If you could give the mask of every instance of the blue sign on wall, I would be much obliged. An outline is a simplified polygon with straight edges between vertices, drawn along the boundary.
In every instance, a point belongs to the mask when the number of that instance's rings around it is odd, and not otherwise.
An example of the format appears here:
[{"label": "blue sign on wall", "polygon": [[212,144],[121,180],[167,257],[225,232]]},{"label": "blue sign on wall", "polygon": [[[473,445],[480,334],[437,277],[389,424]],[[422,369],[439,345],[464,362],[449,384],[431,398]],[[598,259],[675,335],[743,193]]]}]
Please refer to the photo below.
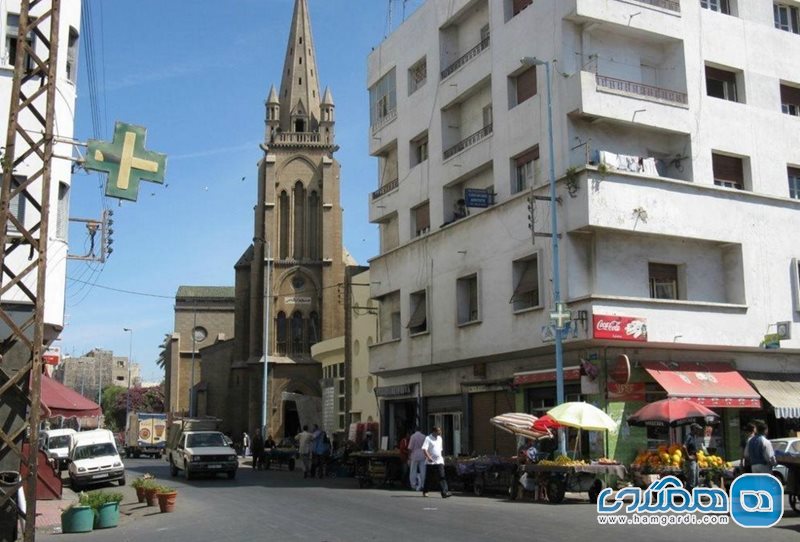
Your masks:
[{"label": "blue sign on wall", "polygon": [[484,208],[490,206],[493,202],[493,194],[485,189],[469,189],[465,189],[465,201],[467,207]]}]

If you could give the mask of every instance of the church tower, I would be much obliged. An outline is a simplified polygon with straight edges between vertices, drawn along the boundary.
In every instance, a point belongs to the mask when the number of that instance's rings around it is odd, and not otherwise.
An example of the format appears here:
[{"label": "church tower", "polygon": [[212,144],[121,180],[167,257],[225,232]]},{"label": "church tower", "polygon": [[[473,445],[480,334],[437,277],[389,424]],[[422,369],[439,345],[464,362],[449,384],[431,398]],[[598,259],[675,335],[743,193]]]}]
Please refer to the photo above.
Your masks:
[{"label": "church tower", "polygon": [[269,276],[268,320],[269,386],[268,430],[276,437],[294,434],[300,428],[296,405],[282,399],[282,391],[320,397],[321,368],[310,356],[310,347],[317,342],[344,334],[343,289],[345,258],[342,243],[342,212],[340,204],[340,168],[333,155],[337,149],[334,136],[334,106],[330,89],[321,97],[307,0],[296,0],[286,51],[280,87],[271,87],[266,101],[265,140],[261,147],[264,154],[259,164],[258,199],[255,209],[253,246],[237,265],[237,295],[248,298],[239,312],[246,315],[237,319],[237,357],[246,358],[249,402],[247,428],[261,426],[261,386],[265,337],[265,280]]}]

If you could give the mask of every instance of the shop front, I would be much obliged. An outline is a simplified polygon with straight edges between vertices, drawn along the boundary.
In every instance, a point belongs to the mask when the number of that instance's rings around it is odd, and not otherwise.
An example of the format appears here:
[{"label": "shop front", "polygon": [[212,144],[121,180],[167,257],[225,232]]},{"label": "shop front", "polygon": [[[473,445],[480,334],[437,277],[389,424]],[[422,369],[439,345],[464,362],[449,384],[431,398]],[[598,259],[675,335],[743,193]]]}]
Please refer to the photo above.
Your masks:
[{"label": "shop front", "polygon": [[425,409],[427,420],[427,426],[420,428],[424,432],[428,432],[435,426],[440,427],[442,431],[444,454],[448,456],[461,456],[463,443],[463,399],[461,395],[453,395],[429,397],[425,399]]},{"label": "shop front", "polygon": [[419,386],[415,383],[376,387],[374,391],[381,403],[382,420],[381,429],[381,448],[385,442],[387,450],[395,448],[405,433],[420,425],[421,414],[420,409],[420,400],[418,392]]},{"label": "shop front", "polygon": [[744,424],[757,417],[767,422],[770,438],[793,437],[800,435],[800,374],[756,372],[747,371],[742,373],[763,398],[763,409],[754,416],[743,419]]},{"label": "shop front", "polygon": [[508,380],[502,382],[473,384],[466,384],[462,387],[468,398],[469,416],[469,449],[472,455],[491,455],[512,456],[516,454],[516,438],[509,434],[494,427],[489,421],[493,417],[502,414],[515,411],[515,398]]}]

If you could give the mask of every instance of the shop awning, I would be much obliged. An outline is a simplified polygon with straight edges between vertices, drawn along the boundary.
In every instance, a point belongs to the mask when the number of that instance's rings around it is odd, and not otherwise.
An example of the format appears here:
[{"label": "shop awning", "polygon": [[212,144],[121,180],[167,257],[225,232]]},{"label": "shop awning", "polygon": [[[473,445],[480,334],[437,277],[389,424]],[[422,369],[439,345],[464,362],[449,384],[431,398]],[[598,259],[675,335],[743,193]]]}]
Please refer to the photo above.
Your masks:
[{"label": "shop awning", "polygon": [[[556,381],[556,371],[553,369],[538,370],[514,373],[513,385],[519,385],[535,384]],[[563,367],[564,380],[580,380],[580,366]]]},{"label": "shop awning", "polygon": [[773,407],[776,418],[800,418],[800,375],[746,372],[744,375],[769,404]]},{"label": "shop awning", "polygon": [[704,406],[714,408],[761,408],[760,396],[737,370],[729,364],[718,362],[661,362],[647,361],[642,363],[642,367],[666,390],[669,397],[674,397],[690,399]]},{"label": "shop awning", "polygon": [[96,403],[86,398],[77,392],[67,387],[45,375],[41,376],[41,403],[44,416],[49,417],[63,416],[64,417],[89,417],[101,415],[101,407]]}]

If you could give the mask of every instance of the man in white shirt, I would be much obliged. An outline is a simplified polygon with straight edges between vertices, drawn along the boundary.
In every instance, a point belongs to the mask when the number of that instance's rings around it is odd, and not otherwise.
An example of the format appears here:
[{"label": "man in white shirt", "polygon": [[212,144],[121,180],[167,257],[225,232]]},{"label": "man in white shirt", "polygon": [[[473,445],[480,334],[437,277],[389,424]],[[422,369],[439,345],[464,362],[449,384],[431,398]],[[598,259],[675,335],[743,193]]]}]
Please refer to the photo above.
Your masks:
[{"label": "man in white shirt", "polygon": [[425,485],[426,465],[426,458],[422,450],[422,446],[426,439],[426,437],[418,428],[415,433],[410,437],[408,447],[410,463],[410,467],[409,480],[411,488],[417,491],[422,491]]},{"label": "man in white shirt", "polygon": [[442,498],[449,498],[451,494],[448,489],[445,473],[443,451],[443,442],[441,436],[441,429],[438,427],[433,427],[431,434],[425,438],[422,446],[422,450],[426,458],[426,473],[425,484],[423,488],[423,496],[427,498],[427,493],[432,481],[433,477],[437,478],[440,486]]},{"label": "man in white shirt", "polygon": [[302,432],[295,437],[295,439],[298,443],[300,460],[303,462],[303,467],[304,471],[303,476],[305,478],[309,477],[311,466],[311,444],[313,436],[308,430],[308,426],[304,424]]}]

